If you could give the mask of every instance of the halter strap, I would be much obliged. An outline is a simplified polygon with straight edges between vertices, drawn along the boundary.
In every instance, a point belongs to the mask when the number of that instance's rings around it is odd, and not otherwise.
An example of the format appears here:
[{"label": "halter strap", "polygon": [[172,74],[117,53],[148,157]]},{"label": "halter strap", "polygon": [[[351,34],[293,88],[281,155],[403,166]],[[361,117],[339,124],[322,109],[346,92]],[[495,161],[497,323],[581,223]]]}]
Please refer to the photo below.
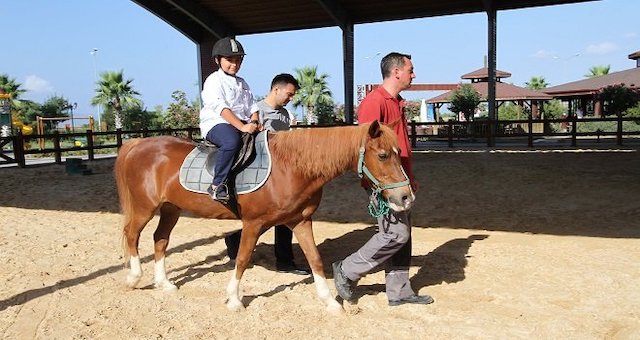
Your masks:
[{"label": "halter strap", "polygon": [[359,177],[362,178],[364,173],[369,180],[372,184],[374,188],[374,192],[380,192],[387,189],[391,189],[400,187],[405,186],[410,184],[408,177],[402,168],[401,168],[406,180],[399,182],[385,184],[381,184],[373,175],[366,166],[364,162],[364,157],[365,149],[363,145],[359,151],[359,155],[358,164],[357,168]]}]

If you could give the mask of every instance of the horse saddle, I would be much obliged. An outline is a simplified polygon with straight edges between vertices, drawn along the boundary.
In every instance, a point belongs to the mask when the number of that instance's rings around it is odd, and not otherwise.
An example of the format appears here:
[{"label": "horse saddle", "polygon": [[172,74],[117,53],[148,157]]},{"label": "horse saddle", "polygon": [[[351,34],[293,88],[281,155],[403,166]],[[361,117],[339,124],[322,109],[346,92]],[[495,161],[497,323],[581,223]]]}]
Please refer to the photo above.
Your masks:
[{"label": "horse saddle", "polygon": [[[267,131],[262,131],[256,136],[249,134],[243,134],[243,146],[240,152],[236,157],[235,161],[229,176],[228,183],[234,183],[237,194],[244,194],[249,193],[258,189],[266,182],[271,170],[271,156],[268,147],[267,137],[268,135]],[[187,190],[198,193],[207,193],[207,189],[211,184],[214,176],[215,158],[218,148],[210,144],[199,143],[186,157],[181,165],[179,177],[181,185]]]}]

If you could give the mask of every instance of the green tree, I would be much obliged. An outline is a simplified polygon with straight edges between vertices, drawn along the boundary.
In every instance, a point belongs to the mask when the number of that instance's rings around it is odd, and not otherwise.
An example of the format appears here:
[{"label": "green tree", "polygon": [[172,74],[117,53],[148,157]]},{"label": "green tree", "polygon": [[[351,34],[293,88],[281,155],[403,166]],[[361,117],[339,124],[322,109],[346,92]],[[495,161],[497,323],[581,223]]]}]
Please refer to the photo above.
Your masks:
[{"label": "green tree", "polygon": [[471,84],[463,84],[453,91],[451,95],[450,100],[449,110],[455,113],[461,112],[464,114],[465,120],[470,121],[472,120],[474,113],[480,102],[480,94],[473,88]]},{"label": "green tree", "polygon": [[623,84],[617,84],[608,86],[602,89],[599,94],[599,97],[603,102],[607,109],[605,113],[616,115],[622,114],[624,112],[628,109],[634,107],[640,100],[640,91],[638,90],[627,87]]},{"label": "green tree", "polygon": [[102,105],[107,112],[111,108],[114,116],[114,122],[116,129],[123,127],[123,116],[128,108],[135,107],[143,107],[142,102],[136,96],[140,95],[132,86],[133,79],[124,80],[123,71],[117,72],[107,71],[100,75],[101,79],[97,83],[96,94],[91,100],[92,105]]},{"label": "green tree", "polygon": [[0,74],[0,92],[4,92],[6,94],[10,94],[11,98],[10,104],[12,108],[14,108],[19,105],[19,97],[27,90],[21,89],[22,84],[16,82],[15,78],[11,78],[6,74]]},{"label": "green tree", "polygon": [[308,123],[318,123],[316,108],[319,104],[324,104],[333,105],[332,94],[329,89],[327,80],[330,76],[326,73],[318,74],[317,70],[317,66],[312,67],[308,66],[300,69],[295,69],[297,82],[298,80],[300,87],[292,101],[293,107],[303,107],[306,115],[306,119]]},{"label": "green tree", "polygon": [[335,108],[333,102],[331,101],[329,102],[322,102],[317,104],[315,108],[315,112],[317,119],[317,123],[324,125],[330,124],[334,124],[336,120]]},{"label": "green tree", "polygon": [[172,93],[173,102],[169,106],[164,116],[162,124],[165,128],[170,128],[174,129],[183,128],[195,127],[199,125],[199,112],[196,106],[188,102],[185,92],[177,90]]},{"label": "green tree", "polygon": [[59,119],[48,120],[44,121],[45,129],[46,132],[54,130],[57,124],[63,121],[68,120],[69,116],[69,111],[72,107],[71,103],[66,99],[60,96],[52,96],[45,101],[40,107],[40,116],[44,118],[61,118]]},{"label": "green tree", "polygon": [[635,118],[634,123],[640,125],[640,102],[633,107],[628,109],[627,108],[626,115],[628,117]]},{"label": "green tree", "polygon": [[560,118],[568,112],[559,99],[549,100],[543,107],[542,110],[545,118],[552,119],[556,119]]},{"label": "green tree", "polygon": [[36,116],[40,115],[42,110],[41,105],[33,101],[29,100],[18,100],[16,105],[13,109],[12,113],[12,117],[17,120],[22,122],[24,124],[28,124],[35,125],[36,120]]},{"label": "green tree", "polygon": [[135,106],[128,109],[127,114],[123,119],[123,124],[125,129],[130,130],[140,130],[144,128],[151,129],[156,129],[161,127],[161,115],[162,109],[157,110],[153,111],[149,111],[146,109],[139,106]]},{"label": "green tree", "polygon": [[599,66],[594,66],[589,69],[590,74],[585,74],[584,76],[588,78],[592,78],[608,74],[610,70],[610,65],[597,65]]},{"label": "green tree", "polygon": [[20,88],[22,84],[15,82],[15,78],[11,78],[6,74],[0,74],[0,90],[4,91],[4,93],[11,95],[12,99],[18,99],[22,93],[27,92]]},{"label": "green tree", "polygon": [[419,118],[420,113],[421,101],[405,101],[404,111],[407,121],[416,120],[416,118]]},{"label": "green tree", "polygon": [[498,119],[505,120],[517,120],[525,118],[525,114],[522,107],[518,105],[514,104],[510,102],[508,102],[499,106],[498,111]]},{"label": "green tree", "polygon": [[525,82],[525,87],[532,90],[539,90],[548,87],[549,84],[546,81],[544,77],[540,76],[534,76],[527,82]]}]

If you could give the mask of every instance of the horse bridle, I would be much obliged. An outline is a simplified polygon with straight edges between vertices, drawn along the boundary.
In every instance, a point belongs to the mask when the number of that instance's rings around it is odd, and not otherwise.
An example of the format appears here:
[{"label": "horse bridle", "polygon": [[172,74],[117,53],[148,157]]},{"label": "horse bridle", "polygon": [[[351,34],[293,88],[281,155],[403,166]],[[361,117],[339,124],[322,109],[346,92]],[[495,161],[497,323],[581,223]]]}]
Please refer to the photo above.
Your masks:
[{"label": "horse bridle", "polygon": [[372,185],[375,192],[379,193],[380,192],[387,189],[391,189],[400,187],[405,186],[410,184],[408,177],[402,168],[401,168],[406,179],[406,180],[399,182],[385,184],[381,184],[369,170],[366,166],[364,160],[365,148],[361,147],[359,151],[359,156],[357,169],[359,177],[363,179],[363,174],[368,178]]},{"label": "horse bridle", "polygon": [[411,184],[403,168],[401,168],[406,180],[399,182],[385,184],[381,184],[369,170],[364,161],[365,148],[362,146],[359,151],[359,155],[357,167],[358,174],[360,178],[367,177],[372,186],[372,191],[368,208],[369,212],[372,217],[377,218],[388,213],[389,209],[388,203],[384,200],[380,194],[383,190],[397,188]]}]

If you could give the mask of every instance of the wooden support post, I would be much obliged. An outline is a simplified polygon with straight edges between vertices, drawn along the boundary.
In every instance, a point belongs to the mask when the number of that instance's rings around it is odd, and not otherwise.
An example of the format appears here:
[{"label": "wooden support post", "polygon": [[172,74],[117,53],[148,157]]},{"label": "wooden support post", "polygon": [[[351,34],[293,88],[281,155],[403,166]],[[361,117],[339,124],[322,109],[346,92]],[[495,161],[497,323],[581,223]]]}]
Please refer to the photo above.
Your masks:
[{"label": "wooden support post", "polygon": [[410,124],[411,128],[411,146],[412,148],[416,148],[417,142],[417,138],[416,134],[417,134],[416,128],[416,124],[415,120],[411,120]]},{"label": "wooden support post", "polygon": [[58,164],[62,164],[61,153],[60,139],[60,135],[58,131],[56,129],[53,133],[53,143],[54,147],[55,163]]},{"label": "wooden support post", "polygon": [[26,165],[26,163],[24,151],[24,136],[22,133],[22,129],[18,129],[17,133],[18,134],[12,138],[14,138],[13,147],[14,155],[14,159],[20,168],[24,168]]},{"label": "wooden support post", "polygon": [[95,159],[94,146],[94,137],[93,133],[91,129],[87,130],[86,131],[87,148],[88,154],[88,159],[92,161]]},{"label": "wooden support post", "polygon": [[621,146],[622,144],[622,140],[623,126],[622,113],[618,113],[617,118],[617,131],[616,135],[617,145]]},{"label": "wooden support post", "polygon": [[571,134],[571,146],[574,147],[577,145],[577,120],[576,115],[571,115],[571,117],[569,119],[571,122],[572,129]]},{"label": "wooden support post", "polygon": [[123,129],[119,128],[117,129],[116,130],[116,145],[119,150],[122,145],[122,130]]}]

